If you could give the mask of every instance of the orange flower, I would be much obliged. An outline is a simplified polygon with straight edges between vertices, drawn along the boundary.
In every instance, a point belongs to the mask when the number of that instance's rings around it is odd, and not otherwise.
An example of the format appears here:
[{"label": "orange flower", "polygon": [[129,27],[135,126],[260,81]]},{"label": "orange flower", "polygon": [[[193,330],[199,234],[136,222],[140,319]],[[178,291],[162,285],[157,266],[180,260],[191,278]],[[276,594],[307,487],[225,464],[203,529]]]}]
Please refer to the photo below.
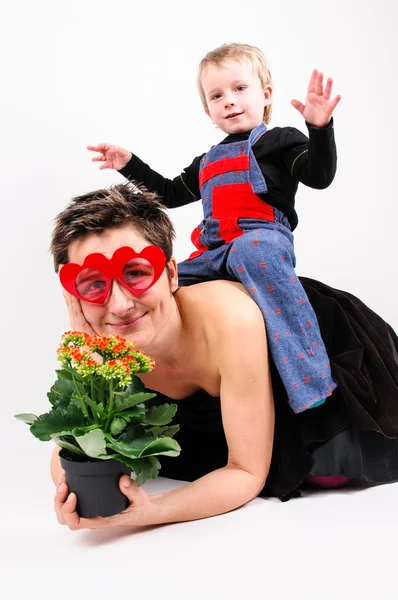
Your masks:
[{"label": "orange flower", "polygon": [[[151,371],[155,365],[154,361],[142,351],[136,351],[134,343],[116,335],[98,334],[92,337],[82,332],[70,331],[64,333],[61,339],[61,344],[57,350],[57,358],[65,367],[72,366],[83,377],[98,375],[108,379],[113,379],[124,385],[128,385],[131,381],[132,375],[138,373],[146,373]],[[93,353],[101,355],[102,365],[94,358]]]}]

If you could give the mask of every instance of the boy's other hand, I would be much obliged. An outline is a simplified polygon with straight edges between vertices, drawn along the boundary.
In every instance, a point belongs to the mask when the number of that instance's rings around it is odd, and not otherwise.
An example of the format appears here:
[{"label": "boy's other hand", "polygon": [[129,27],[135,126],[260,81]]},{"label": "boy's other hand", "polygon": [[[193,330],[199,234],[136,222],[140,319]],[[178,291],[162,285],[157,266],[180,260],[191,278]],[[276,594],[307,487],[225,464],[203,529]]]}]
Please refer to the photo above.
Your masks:
[{"label": "boy's other hand", "polygon": [[131,152],[123,148],[114,145],[106,144],[100,144],[96,146],[87,146],[87,150],[100,153],[92,158],[92,162],[100,162],[104,163],[99,166],[99,170],[108,169],[112,169],[119,170],[126,166],[126,165],[130,160],[132,156]]},{"label": "boy's other hand", "polygon": [[342,97],[338,94],[332,101],[331,98],[333,80],[329,77],[324,88],[323,81],[323,73],[314,70],[311,76],[310,82],[308,87],[305,105],[297,100],[292,100],[291,103],[300,113],[304,118],[307,123],[317,127],[325,127],[330,121],[333,112]]}]

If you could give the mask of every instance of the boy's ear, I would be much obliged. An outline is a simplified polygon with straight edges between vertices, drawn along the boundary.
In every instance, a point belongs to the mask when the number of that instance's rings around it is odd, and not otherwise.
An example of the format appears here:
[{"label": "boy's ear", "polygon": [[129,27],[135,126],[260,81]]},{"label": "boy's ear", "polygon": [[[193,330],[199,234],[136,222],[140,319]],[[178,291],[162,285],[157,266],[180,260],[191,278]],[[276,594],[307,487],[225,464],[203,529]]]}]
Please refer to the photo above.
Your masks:
[{"label": "boy's ear", "polygon": [[269,84],[268,84],[263,88],[265,103],[266,105],[270,104],[272,97],[272,86]]}]

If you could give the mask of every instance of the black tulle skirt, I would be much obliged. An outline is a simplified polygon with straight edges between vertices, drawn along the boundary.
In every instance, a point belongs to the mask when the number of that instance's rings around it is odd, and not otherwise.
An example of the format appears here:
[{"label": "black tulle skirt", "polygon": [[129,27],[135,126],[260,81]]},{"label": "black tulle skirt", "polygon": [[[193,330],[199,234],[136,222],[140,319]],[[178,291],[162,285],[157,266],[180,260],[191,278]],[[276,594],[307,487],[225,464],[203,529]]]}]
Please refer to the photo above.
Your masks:
[{"label": "black tulle skirt", "polygon": [[[271,365],[276,414],[275,437],[270,471],[264,488],[260,495],[277,497],[286,500],[297,494],[301,484],[309,474],[323,476],[341,475],[375,483],[398,481],[398,339],[391,327],[357,298],[349,293],[334,289],[317,281],[301,277],[301,281],[315,310],[330,360],[333,374],[338,386],[329,399],[319,407],[295,415],[288,405],[286,393],[275,367]],[[176,420],[181,426],[176,438],[183,448],[178,458],[161,457],[161,475],[181,480],[192,481],[211,471],[224,466],[227,460],[227,446],[222,426],[220,402],[203,391],[179,402]],[[156,401],[166,401],[165,397],[159,394]]]}]

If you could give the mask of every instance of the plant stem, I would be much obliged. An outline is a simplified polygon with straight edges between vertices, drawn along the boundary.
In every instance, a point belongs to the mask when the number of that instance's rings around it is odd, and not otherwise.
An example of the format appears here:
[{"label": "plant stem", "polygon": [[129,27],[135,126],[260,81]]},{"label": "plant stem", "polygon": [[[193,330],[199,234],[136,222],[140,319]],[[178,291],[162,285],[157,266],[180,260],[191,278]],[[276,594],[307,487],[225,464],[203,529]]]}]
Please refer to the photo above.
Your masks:
[{"label": "plant stem", "polygon": [[107,408],[107,414],[108,412],[105,428],[105,432],[108,432],[110,427],[110,421],[112,416],[113,402],[114,398],[113,391],[113,381],[114,380],[110,379],[109,388],[109,402]]},{"label": "plant stem", "polygon": [[84,415],[87,419],[90,419],[89,412],[88,414],[88,409],[83,397],[80,394],[79,387],[78,389],[77,385],[73,372],[72,373],[72,378],[77,394],[78,397],[81,403],[82,410]]},{"label": "plant stem", "polygon": [[105,384],[104,380],[101,380],[100,383],[100,384],[99,403],[101,403],[105,410],[104,398],[104,390]]},{"label": "plant stem", "polygon": [[[91,381],[91,399],[94,404],[96,404],[95,399],[95,387],[93,379]],[[90,407],[94,419],[97,424],[99,424],[100,421],[99,416],[97,412],[94,408]]]}]

